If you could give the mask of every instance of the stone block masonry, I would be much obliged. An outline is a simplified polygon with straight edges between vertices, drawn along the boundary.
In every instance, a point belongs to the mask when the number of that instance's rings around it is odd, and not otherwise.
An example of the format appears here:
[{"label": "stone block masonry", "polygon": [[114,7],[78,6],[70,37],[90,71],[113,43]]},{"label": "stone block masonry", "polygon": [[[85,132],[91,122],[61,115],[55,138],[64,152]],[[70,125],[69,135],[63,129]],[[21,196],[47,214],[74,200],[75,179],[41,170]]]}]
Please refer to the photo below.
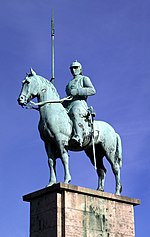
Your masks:
[{"label": "stone block masonry", "polygon": [[134,214],[134,206],[140,204],[140,201],[137,199],[121,196],[80,187],[62,183],[57,184],[52,186],[26,195],[23,198],[24,201],[30,202],[30,237],[135,237]]}]

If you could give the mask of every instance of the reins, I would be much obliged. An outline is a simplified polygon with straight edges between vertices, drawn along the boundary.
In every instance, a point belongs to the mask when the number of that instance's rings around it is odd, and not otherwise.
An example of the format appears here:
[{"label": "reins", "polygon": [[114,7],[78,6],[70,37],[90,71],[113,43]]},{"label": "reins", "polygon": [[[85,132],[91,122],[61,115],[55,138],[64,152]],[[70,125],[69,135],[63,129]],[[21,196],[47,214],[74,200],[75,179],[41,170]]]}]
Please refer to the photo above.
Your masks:
[{"label": "reins", "polygon": [[58,103],[63,103],[65,101],[70,101],[74,98],[71,96],[67,96],[69,97],[64,97],[63,99],[57,100],[50,100],[36,103],[36,102],[31,101],[28,103],[26,108],[29,109],[34,109],[38,110],[38,108],[33,107],[36,106],[41,106],[39,107],[46,105],[44,104]]}]

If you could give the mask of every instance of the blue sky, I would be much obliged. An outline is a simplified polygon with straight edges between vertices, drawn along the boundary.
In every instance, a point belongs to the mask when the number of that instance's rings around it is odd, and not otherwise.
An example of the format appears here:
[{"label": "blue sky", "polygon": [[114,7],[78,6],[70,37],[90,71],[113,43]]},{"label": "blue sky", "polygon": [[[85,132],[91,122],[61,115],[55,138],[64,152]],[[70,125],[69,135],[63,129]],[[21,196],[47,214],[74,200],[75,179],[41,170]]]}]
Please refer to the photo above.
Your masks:
[{"label": "blue sky", "polygon": [[[96,0],[92,1],[84,0],[54,0],[18,0],[6,1],[0,0],[0,44],[1,88],[0,99],[1,103],[0,146],[0,236],[23,237],[29,234],[29,205],[21,200],[23,195],[42,188],[46,186],[49,176],[49,172],[47,164],[47,157],[37,129],[39,115],[37,111],[25,110],[18,106],[17,99],[20,92],[22,80],[31,67],[40,75],[48,79],[51,77],[51,56],[50,23],[51,14],[53,8],[55,15],[55,85],[61,97],[65,97],[65,86],[71,78],[68,65],[77,58],[83,65],[83,73],[90,77],[97,90],[97,94],[89,98],[88,103],[96,109],[96,119],[106,121],[112,125],[121,136],[123,145],[123,166],[122,171],[123,195],[141,199],[141,205],[135,208],[136,237],[146,237],[150,231],[149,218],[150,205],[149,201],[150,189],[148,184],[150,177],[149,145],[150,141],[150,102],[149,98],[150,76],[150,2],[146,0]],[[97,189],[97,176],[88,158],[82,153],[70,153],[70,166],[72,177],[72,184]],[[105,161],[106,166],[108,170],[106,180],[105,191],[114,192],[114,179],[109,164]],[[58,181],[63,181],[63,168],[59,159],[57,165]]]}]

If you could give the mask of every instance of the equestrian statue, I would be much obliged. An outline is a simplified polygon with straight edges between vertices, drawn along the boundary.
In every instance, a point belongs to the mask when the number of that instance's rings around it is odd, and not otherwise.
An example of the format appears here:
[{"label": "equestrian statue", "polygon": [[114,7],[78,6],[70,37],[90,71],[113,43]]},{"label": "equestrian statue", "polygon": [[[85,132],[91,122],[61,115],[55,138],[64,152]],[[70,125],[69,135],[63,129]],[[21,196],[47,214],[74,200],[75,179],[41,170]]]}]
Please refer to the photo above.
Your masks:
[{"label": "equestrian statue", "polygon": [[[69,167],[69,162],[68,151],[84,151],[88,157],[89,157],[97,172],[98,178],[98,190],[104,191],[104,183],[106,172],[103,162],[103,158],[106,157],[112,168],[115,177],[116,185],[116,194],[120,195],[122,188],[120,180],[120,171],[122,164],[122,148],[120,136],[115,131],[108,123],[101,121],[95,121],[94,119],[95,113],[92,107],[88,108],[87,101],[88,96],[95,95],[96,91],[89,77],[82,75],[82,64],[75,60],[70,66],[71,73],[73,76],[66,87],[66,91],[67,97],[63,99],[60,99],[59,95],[53,83],[43,77],[36,74],[36,72],[31,69],[29,75],[28,73],[22,83],[22,88],[18,100],[19,105],[35,108],[39,111],[40,119],[38,127],[40,136],[44,143],[48,158],[48,162],[50,170],[50,178],[47,186],[51,186],[57,182],[56,175],[56,159],[61,158],[64,168],[64,182],[68,184],[71,180],[71,177]],[[33,98],[37,98],[37,103],[32,101]]]}]

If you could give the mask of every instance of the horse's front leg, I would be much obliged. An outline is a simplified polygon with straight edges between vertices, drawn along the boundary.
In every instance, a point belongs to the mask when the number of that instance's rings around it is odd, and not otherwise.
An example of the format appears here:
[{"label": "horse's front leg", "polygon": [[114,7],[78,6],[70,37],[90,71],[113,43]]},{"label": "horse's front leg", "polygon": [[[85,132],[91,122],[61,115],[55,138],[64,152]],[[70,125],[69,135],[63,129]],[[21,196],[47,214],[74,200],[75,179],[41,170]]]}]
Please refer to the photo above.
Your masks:
[{"label": "horse's front leg", "polygon": [[57,180],[56,179],[56,159],[53,154],[51,150],[51,148],[50,144],[47,144],[46,142],[45,146],[48,157],[48,163],[50,171],[50,177],[49,182],[47,186],[47,187],[49,186],[53,186],[51,185],[56,184]]},{"label": "horse's front leg", "polygon": [[64,183],[69,183],[71,180],[71,178],[69,166],[69,159],[68,152],[62,144],[60,144],[60,149],[62,162],[64,167]]},{"label": "horse's front leg", "polygon": [[47,186],[48,187],[49,186],[53,186],[51,185],[56,184],[57,180],[56,179],[56,168],[55,170],[56,164],[56,159],[48,158],[48,163],[50,170],[50,177],[49,182]]},{"label": "horse's front leg", "polygon": [[68,183],[71,182],[71,178],[69,166],[69,159],[68,152],[66,151],[64,151],[62,155],[62,160],[64,168],[64,183]]}]

